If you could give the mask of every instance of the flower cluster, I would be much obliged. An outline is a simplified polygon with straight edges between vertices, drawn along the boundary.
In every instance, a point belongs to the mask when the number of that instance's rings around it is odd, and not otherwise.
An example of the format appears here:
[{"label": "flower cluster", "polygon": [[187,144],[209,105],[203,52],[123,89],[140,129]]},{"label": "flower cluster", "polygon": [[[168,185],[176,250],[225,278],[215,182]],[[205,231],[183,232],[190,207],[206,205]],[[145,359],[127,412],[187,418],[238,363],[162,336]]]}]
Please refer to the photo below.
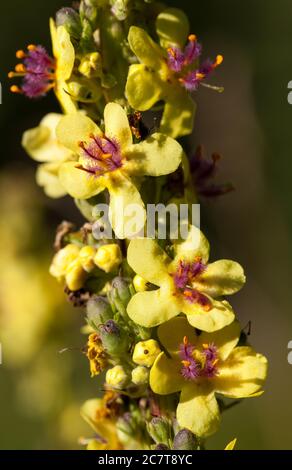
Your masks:
[{"label": "flower cluster", "polygon": [[[52,41],[52,58],[42,46],[31,45],[16,54],[20,62],[8,76],[22,78],[22,84],[12,86],[11,90],[31,98],[40,98],[53,89],[63,113],[49,113],[36,128],[25,131],[22,143],[29,155],[40,164],[37,170],[37,182],[52,199],[70,195],[87,222],[78,231],[69,223],[63,223],[58,230],[50,272],[63,286],[69,300],[86,310],[84,332],[88,336],[82,349],[92,378],[104,381],[104,396],[86,401],[80,412],[95,434],[79,441],[89,449],[152,449],[199,450],[205,447],[205,439],[218,430],[225,404],[224,397],[239,399],[261,395],[267,372],[267,359],[252,349],[242,331],[234,309],[225,298],[238,292],[245,285],[245,275],[240,263],[226,259],[209,262],[210,248],[207,238],[194,223],[187,222],[187,236],[179,237],[167,226],[165,239],[147,237],[147,204],[185,204],[189,209],[202,196],[214,196],[229,192],[232,186],[210,184],[210,178],[214,176],[218,155],[214,152],[211,163],[204,160],[200,149],[188,156],[177,138],[192,134],[196,106],[194,98],[201,85],[223,91],[205,82],[224,59],[220,54],[213,60],[201,60],[202,46],[190,29],[187,17],[181,10],[146,0],[82,0],[76,9],[63,7],[50,22]],[[132,204],[138,209],[139,215],[134,238],[129,208]],[[109,204],[108,221],[102,217],[99,204]],[[107,225],[113,230],[113,239],[108,238]],[[227,445],[226,450],[233,450],[234,440]],[[158,234],[159,219],[153,223]]]}]

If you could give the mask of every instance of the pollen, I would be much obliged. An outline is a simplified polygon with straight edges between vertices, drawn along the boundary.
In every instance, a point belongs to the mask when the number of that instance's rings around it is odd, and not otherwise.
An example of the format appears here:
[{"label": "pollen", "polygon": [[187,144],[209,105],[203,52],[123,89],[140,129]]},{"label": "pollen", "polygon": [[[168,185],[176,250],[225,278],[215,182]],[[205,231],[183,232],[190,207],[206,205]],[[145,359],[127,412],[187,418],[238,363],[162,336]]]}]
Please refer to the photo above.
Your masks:
[{"label": "pollen", "polygon": [[223,55],[217,55],[215,63],[217,67],[218,66],[222,63],[224,59]]},{"label": "pollen", "polygon": [[197,36],[195,34],[191,34],[190,36],[189,34],[188,40],[192,42],[196,42],[197,40]]},{"label": "pollen", "polygon": [[10,91],[13,93],[17,94],[18,92],[18,94],[22,93],[22,90],[20,89],[21,88],[15,85],[14,85],[10,87]]}]

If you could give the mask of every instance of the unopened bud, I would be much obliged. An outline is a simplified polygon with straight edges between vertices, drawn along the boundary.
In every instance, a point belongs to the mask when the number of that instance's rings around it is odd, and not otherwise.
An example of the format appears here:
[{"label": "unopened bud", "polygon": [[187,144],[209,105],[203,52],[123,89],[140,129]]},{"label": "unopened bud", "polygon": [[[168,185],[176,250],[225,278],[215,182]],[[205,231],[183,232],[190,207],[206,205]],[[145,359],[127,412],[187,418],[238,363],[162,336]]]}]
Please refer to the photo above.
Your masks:
[{"label": "unopened bud", "polygon": [[64,26],[72,38],[76,39],[76,40],[80,38],[82,32],[82,28],[79,14],[72,8],[68,7],[64,7],[59,10],[56,15],[56,26]]},{"label": "unopened bud", "polygon": [[122,390],[127,384],[129,382],[129,378],[125,370],[122,366],[118,365],[108,370],[106,374],[106,384],[116,389]]},{"label": "unopened bud", "polygon": [[163,444],[158,444],[155,448],[155,450],[160,450],[164,451],[165,450],[169,450],[169,447],[167,445]]},{"label": "unopened bud", "polygon": [[79,259],[84,270],[89,273],[95,268],[94,259],[94,257],[96,253],[96,249],[92,246],[85,246],[80,250],[79,255]]},{"label": "unopened bud", "polygon": [[157,357],[161,352],[158,342],[152,339],[137,343],[134,349],[133,358],[134,363],[142,366],[151,367]]},{"label": "unopened bud", "polygon": [[112,318],[113,314],[111,307],[108,301],[105,297],[99,296],[93,296],[87,303],[87,318],[90,325],[96,329],[99,329],[100,325],[105,323]]},{"label": "unopened bud", "polygon": [[65,280],[66,278],[66,283],[68,287],[71,291],[76,291],[80,290],[83,286],[85,282],[87,277],[87,273],[84,270],[79,260],[80,259],[75,259],[69,266],[66,273]]},{"label": "unopened bud", "polygon": [[173,449],[176,450],[196,450],[198,443],[196,437],[192,432],[187,429],[181,429],[176,435],[174,439],[173,445]]},{"label": "unopened bud", "polygon": [[101,326],[100,330],[100,334],[103,346],[107,352],[109,354],[113,356],[118,356],[122,353],[126,352],[129,347],[129,342],[128,337],[124,331],[112,320],[108,320],[105,324]]},{"label": "unopened bud", "polygon": [[132,382],[136,385],[143,385],[148,383],[149,377],[149,369],[146,369],[148,368],[141,366],[139,366],[132,370]]},{"label": "unopened bud", "polygon": [[80,248],[76,245],[72,244],[67,244],[63,249],[59,250],[57,254],[54,257],[50,269],[50,274],[60,280],[66,275],[67,270],[69,266],[79,255]]},{"label": "unopened bud", "polygon": [[112,287],[110,293],[110,299],[114,302],[116,301],[114,300],[120,301],[126,307],[131,297],[131,293],[129,288],[130,284],[130,282],[128,279],[120,277],[116,277],[112,282]]},{"label": "unopened bud", "polygon": [[147,426],[149,434],[156,444],[163,444],[167,445],[171,436],[171,427],[169,422],[166,418],[162,417],[154,417],[151,421]]},{"label": "unopened bud", "polygon": [[108,245],[104,245],[99,248],[94,259],[96,266],[107,273],[115,271],[119,267],[122,262],[122,254],[119,245],[115,244],[110,244]]},{"label": "unopened bud", "polygon": [[102,65],[101,56],[99,52],[94,52],[86,55],[81,60],[81,62],[78,69],[81,74],[88,78],[101,77],[102,75]]},{"label": "unopened bud", "polygon": [[98,84],[85,78],[77,78],[74,80],[72,80],[67,83],[68,92],[73,99],[80,102],[87,103],[91,103],[99,100],[102,94],[102,91]]}]

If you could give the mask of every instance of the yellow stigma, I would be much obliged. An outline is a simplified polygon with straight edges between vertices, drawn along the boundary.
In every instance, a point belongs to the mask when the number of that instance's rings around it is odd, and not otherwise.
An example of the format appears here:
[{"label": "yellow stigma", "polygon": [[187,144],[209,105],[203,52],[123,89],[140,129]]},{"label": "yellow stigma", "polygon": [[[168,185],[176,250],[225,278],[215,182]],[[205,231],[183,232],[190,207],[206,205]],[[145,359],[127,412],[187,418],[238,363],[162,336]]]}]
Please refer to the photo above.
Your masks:
[{"label": "yellow stigma", "polygon": [[193,34],[191,34],[190,36],[189,34],[188,40],[192,42],[196,42],[197,40],[197,36]]},{"label": "yellow stigma", "polygon": [[16,58],[21,59],[25,58],[26,56],[25,52],[22,50],[18,50],[16,53]]}]

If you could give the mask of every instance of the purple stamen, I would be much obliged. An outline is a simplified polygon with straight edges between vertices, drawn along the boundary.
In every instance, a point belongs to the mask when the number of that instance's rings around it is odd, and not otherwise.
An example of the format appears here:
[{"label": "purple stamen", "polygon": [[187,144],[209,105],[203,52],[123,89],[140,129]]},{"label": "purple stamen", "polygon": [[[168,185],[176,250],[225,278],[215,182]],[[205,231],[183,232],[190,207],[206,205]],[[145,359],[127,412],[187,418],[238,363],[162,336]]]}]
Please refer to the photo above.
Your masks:
[{"label": "purple stamen", "polygon": [[92,135],[90,136],[91,140],[89,144],[85,144],[84,142],[79,143],[82,150],[82,154],[83,158],[82,165],[82,169],[96,176],[100,176],[105,174],[116,170],[122,167],[122,158],[119,144],[113,140],[110,139],[104,136],[102,137]]},{"label": "purple stamen", "polygon": [[212,378],[219,374],[217,366],[218,360],[218,354],[216,346],[213,344],[207,345],[203,345],[204,349],[201,353],[198,349],[195,357],[194,353],[196,350],[194,346],[188,342],[188,338],[184,336],[183,344],[180,345],[179,350],[179,355],[181,359],[182,366],[181,371],[181,375],[187,380],[196,380],[200,378]]}]

